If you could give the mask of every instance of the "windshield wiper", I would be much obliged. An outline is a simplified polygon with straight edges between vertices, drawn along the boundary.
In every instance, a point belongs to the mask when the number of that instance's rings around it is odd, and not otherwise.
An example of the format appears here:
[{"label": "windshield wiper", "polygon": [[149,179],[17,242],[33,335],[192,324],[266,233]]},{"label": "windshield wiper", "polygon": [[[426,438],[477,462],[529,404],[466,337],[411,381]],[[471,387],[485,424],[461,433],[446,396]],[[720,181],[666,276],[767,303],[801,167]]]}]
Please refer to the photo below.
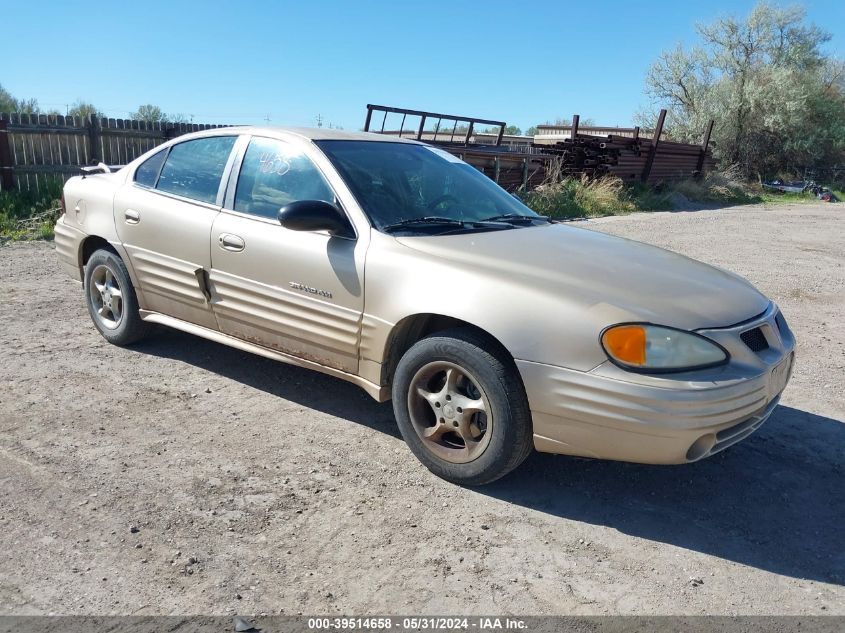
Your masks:
[{"label": "windshield wiper", "polygon": [[512,213],[508,214],[502,214],[482,219],[482,222],[517,220],[543,220],[551,223],[549,216],[537,215],[530,215]]},{"label": "windshield wiper", "polygon": [[424,217],[412,218],[403,220],[386,226],[381,229],[384,231],[390,231],[414,225],[446,225],[463,227],[465,222],[456,219],[436,216],[426,216]]}]

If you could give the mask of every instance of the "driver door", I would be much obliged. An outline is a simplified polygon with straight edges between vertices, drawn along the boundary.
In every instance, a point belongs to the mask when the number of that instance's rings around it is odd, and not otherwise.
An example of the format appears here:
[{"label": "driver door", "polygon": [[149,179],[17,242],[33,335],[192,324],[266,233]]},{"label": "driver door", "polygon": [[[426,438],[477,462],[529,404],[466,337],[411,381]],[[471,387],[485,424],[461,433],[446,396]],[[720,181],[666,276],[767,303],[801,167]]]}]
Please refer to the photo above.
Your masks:
[{"label": "driver door", "polygon": [[221,331],[232,336],[323,365],[351,373],[358,371],[358,343],[363,304],[363,270],[366,245],[355,239],[332,236],[324,232],[293,231],[282,227],[277,220],[278,209],[290,202],[309,199],[335,201],[335,194],[302,145],[276,139],[255,136],[236,162],[223,209],[214,222],[211,233],[211,268],[209,279],[213,295],[213,308]]}]

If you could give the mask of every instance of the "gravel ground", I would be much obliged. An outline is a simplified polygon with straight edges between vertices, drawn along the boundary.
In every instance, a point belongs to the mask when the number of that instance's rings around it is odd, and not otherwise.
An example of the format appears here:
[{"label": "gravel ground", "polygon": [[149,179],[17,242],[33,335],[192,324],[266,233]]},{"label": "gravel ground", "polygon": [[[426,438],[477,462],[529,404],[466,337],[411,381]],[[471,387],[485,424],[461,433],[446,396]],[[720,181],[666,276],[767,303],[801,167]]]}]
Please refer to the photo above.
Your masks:
[{"label": "gravel ground", "polygon": [[797,367],[777,412],[755,436],[709,460],[688,466],[653,467],[535,454],[514,474],[488,487],[469,491],[434,478],[416,462],[397,434],[389,404],[376,404],[354,386],[318,374],[280,364],[165,329],[134,349],[118,349],[105,343],[90,324],[79,288],[60,273],[50,243],[12,244],[0,252],[0,614],[322,613],[477,614],[845,614],[845,565],[843,459],[845,452],[845,257],[844,204],[632,215],[579,225],[653,243],[743,274],[780,304],[798,337]]}]

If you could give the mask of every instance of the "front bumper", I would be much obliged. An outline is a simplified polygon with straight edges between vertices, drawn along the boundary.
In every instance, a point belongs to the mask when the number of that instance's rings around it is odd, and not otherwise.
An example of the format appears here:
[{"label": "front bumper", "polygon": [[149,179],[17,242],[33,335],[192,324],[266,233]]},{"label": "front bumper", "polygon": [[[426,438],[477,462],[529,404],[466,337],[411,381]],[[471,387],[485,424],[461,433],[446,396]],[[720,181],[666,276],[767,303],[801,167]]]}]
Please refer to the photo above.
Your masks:
[{"label": "front bumper", "polygon": [[794,358],[794,340],[781,317],[782,328],[775,323],[777,308],[773,305],[764,314],[748,322],[706,334],[724,345],[733,347],[733,337],[743,346],[738,334],[766,324],[770,346],[766,351],[745,355],[739,347],[728,365],[703,371],[657,376],[633,374],[606,363],[588,373],[527,361],[516,361],[528,395],[533,418],[535,447],[540,451],[614,460],[658,464],[688,463],[707,457],[740,441],[758,429],[771,415],[790,376]]}]

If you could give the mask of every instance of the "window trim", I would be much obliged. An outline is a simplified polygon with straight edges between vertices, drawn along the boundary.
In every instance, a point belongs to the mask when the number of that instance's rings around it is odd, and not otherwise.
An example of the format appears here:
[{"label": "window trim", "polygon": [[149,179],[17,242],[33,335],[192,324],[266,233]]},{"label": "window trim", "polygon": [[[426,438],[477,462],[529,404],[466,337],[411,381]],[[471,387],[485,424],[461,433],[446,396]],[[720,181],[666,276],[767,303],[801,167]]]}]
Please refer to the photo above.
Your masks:
[{"label": "window trim", "polygon": [[237,184],[244,157],[253,136],[249,134],[241,136],[242,143],[236,144],[238,150],[227,174],[224,198],[222,205],[223,209],[239,213],[234,210],[234,201]]},{"label": "window trim", "polygon": [[[241,218],[259,221],[283,228],[277,219],[235,210],[234,205],[237,184],[243,164],[243,160],[251,142],[255,138],[279,142],[291,146],[296,145],[287,139],[259,134],[246,134],[241,136],[242,142],[236,143],[237,155],[232,162],[231,169],[226,179],[226,185],[224,199],[221,205],[221,211]],[[346,217],[353,230],[353,236],[330,235],[327,231],[298,231],[302,233],[320,234],[333,238],[355,241],[359,239],[358,228],[349,213],[343,205],[337,192],[323,170],[313,159],[306,150],[305,155],[321,176],[334,197],[334,203]]]},{"label": "window trim", "polygon": [[[165,164],[169,155],[172,145],[159,150],[154,153],[148,158],[146,159],[136,167],[132,175],[132,180],[133,184],[145,189],[155,190]],[[144,164],[158,155],[159,154],[164,154],[164,158],[158,169],[152,187],[137,182],[136,178],[137,176],[137,172]]]}]

